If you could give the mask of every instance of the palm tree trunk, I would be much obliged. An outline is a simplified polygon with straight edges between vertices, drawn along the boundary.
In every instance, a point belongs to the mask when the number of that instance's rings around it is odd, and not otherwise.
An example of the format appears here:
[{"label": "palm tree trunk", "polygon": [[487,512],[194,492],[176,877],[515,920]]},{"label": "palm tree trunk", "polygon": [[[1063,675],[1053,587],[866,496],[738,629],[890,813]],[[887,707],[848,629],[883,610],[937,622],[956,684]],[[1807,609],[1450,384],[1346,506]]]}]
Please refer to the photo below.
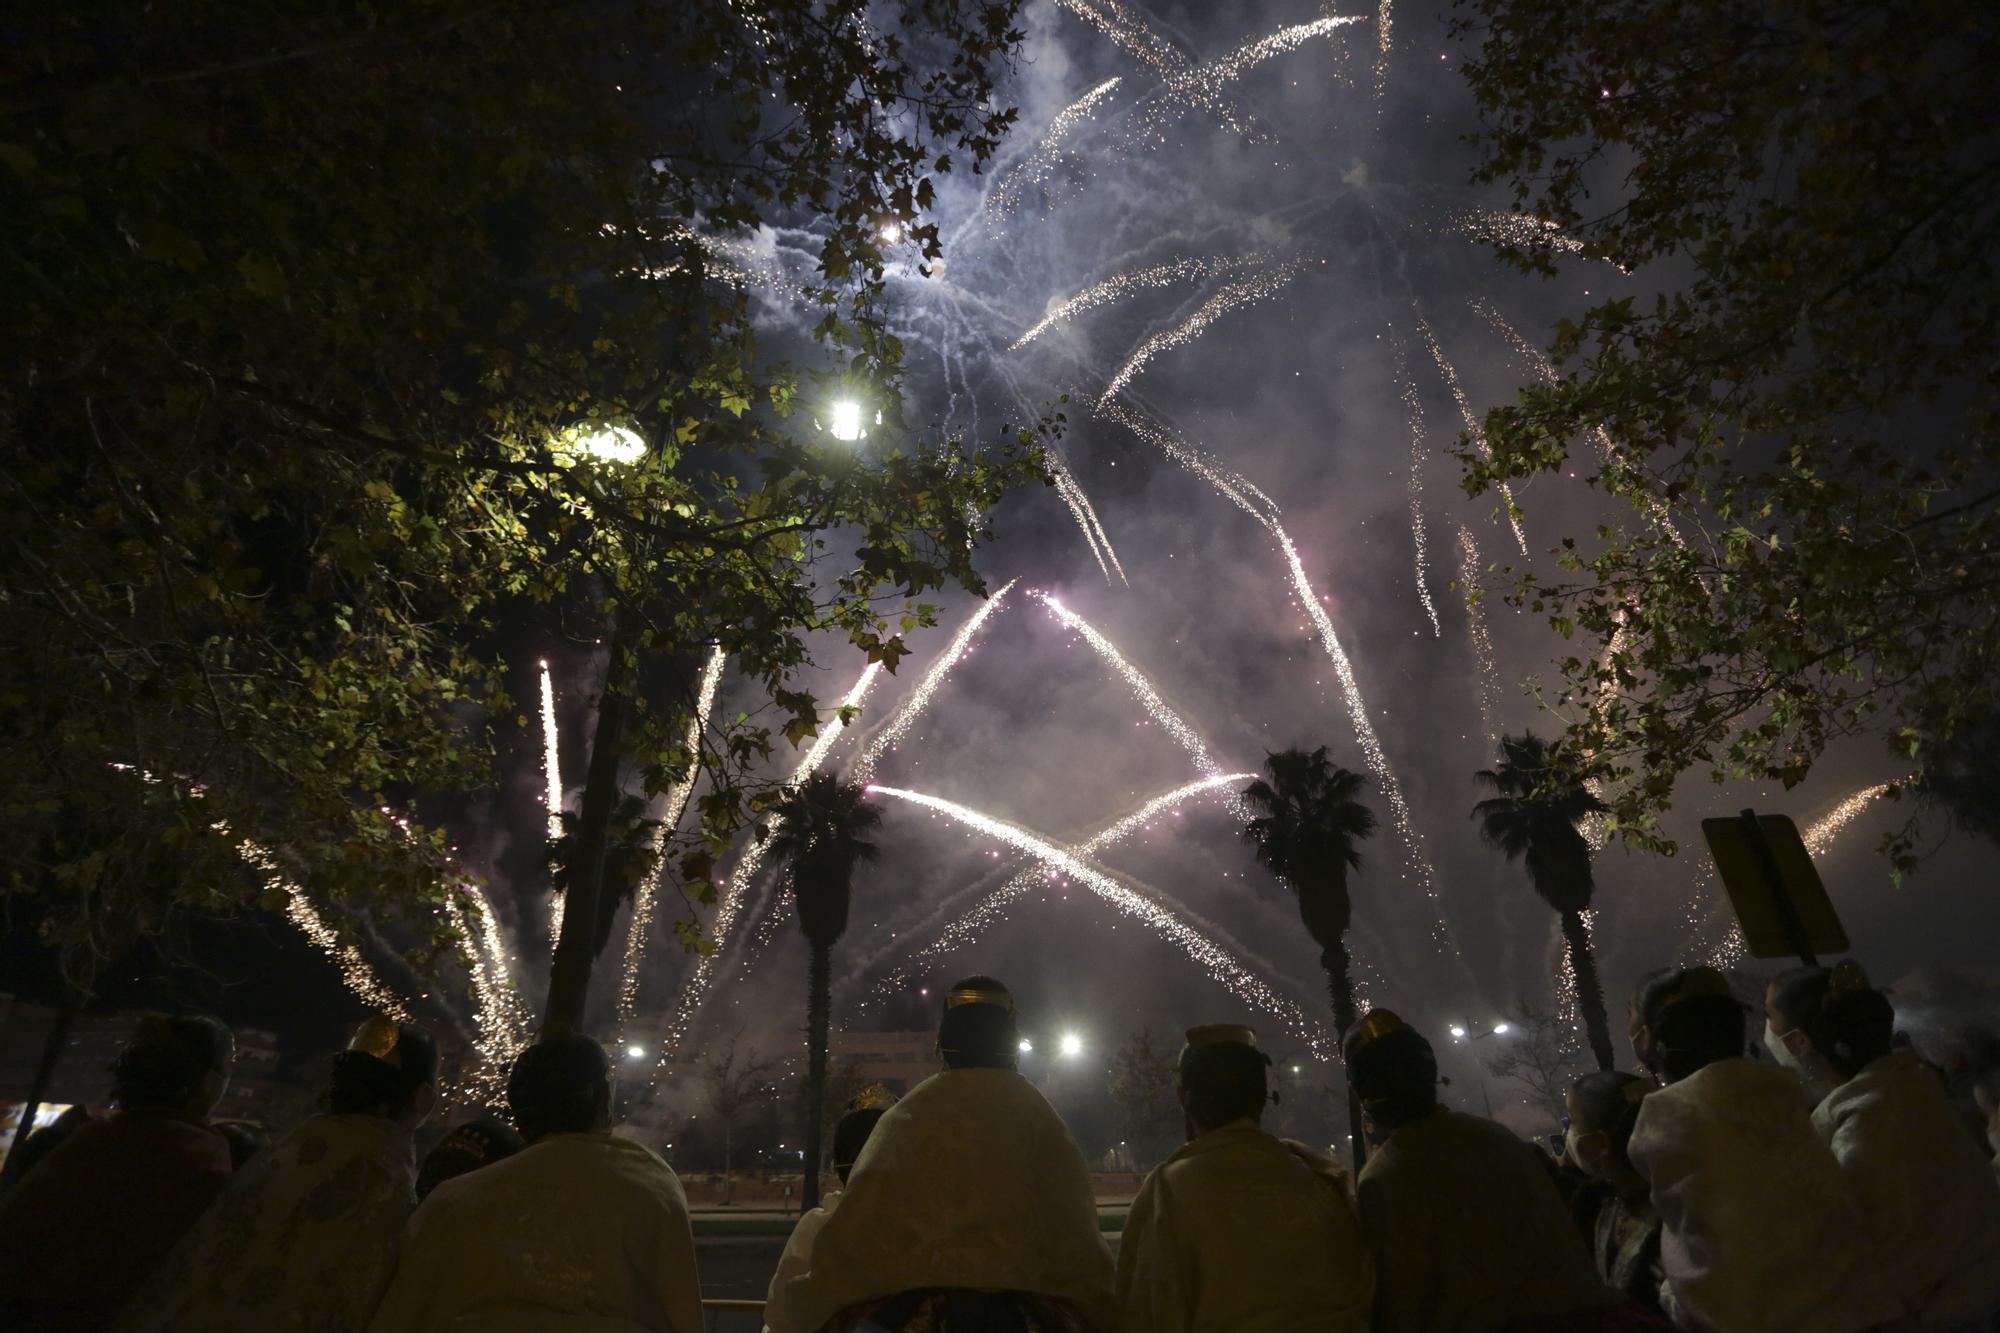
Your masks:
[{"label": "palm tree trunk", "polygon": [[817,1207],[819,1200],[830,1001],[830,948],[812,945],[810,961],[808,1021],[807,1118],[804,1150],[804,1177],[801,1196],[801,1211]]},{"label": "palm tree trunk", "polygon": [[[1357,1018],[1347,949],[1342,937],[1322,952],[1321,962],[1328,979],[1328,987],[1343,1059],[1345,1040]],[[1358,1093],[1349,1078],[1347,1088],[1352,1164],[1357,1177],[1367,1158],[1367,1148]]]},{"label": "palm tree trunk", "polygon": [[1578,1008],[1585,1024],[1590,1048],[1600,1070],[1609,1071],[1615,1067],[1615,1054],[1610,1032],[1602,985],[1594,962],[1589,933],[1580,913],[1566,912],[1561,915],[1562,930],[1566,941],[1569,963],[1575,980]]}]

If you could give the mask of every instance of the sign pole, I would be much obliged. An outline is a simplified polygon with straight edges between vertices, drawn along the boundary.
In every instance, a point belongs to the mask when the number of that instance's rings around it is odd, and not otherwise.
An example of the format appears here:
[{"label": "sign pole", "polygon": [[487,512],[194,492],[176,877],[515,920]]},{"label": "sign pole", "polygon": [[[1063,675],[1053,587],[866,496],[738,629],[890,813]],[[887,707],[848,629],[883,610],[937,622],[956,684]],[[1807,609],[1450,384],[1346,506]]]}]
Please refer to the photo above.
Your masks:
[{"label": "sign pole", "polygon": [[1744,831],[1771,888],[1773,901],[1794,951],[1807,966],[1818,967],[1818,961],[1798,912],[1785,885],[1783,877],[1754,810],[1746,808],[1738,815]]}]

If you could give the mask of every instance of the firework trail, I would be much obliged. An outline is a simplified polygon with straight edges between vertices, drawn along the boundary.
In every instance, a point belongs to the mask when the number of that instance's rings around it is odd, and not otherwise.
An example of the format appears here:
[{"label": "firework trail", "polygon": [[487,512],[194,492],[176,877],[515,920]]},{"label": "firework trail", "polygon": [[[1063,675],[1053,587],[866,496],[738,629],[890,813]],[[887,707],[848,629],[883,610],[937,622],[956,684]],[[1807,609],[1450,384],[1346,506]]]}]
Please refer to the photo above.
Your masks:
[{"label": "firework trail", "polygon": [[985,202],[986,213],[992,217],[1005,217],[1018,208],[1028,189],[1045,185],[1059,160],[1058,150],[1071,133],[1095,107],[1123,81],[1114,75],[1095,86],[1053,118],[1039,141],[1025,156],[994,185]]},{"label": "firework trail", "polygon": [[[1526,252],[1549,251],[1582,255],[1585,251],[1584,243],[1564,231],[1560,225],[1550,220],[1500,209],[1472,209],[1452,215],[1447,220],[1451,232],[1491,245],[1506,245]],[[1622,272],[1630,272],[1613,263]]]},{"label": "firework trail", "polygon": [[1017,338],[1007,350],[1016,352],[1057,324],[1138,293],[1218,275],[1269,261],[1268,255],[1258,254],[1216,259],[1178,258],[1119,274],[1091,286],[1051,307],[1042,319]]},{"label": "firework trail", "polygon": [[[475,1045],[481,1059],[478,1069],[470,1083],[488,1097],[498,1093],[504,1084],[505,1075],[523,1040],[515,1023],[518,1017],[502,980],[494,977],[457,893],[447,893],[445,908],[446,920],[467,940],[467,963],[475,1004],[474,1022],[478,1035]],[[484,912],[483,900],[477,905]]]},{"label": "firework trail", "polygon": [[[914,951],[917,957],[939,957],[969,943],[1002,917],[1010,906],[1029,891],[1053,883],[1057,873],[1044,862],[1017,873],[970,910],[950,921],[936,939]],[[1254,773],[1214,773],[1155,797],[1074,847],[1075,856],[1088,859],[1128,838],[1167,811],[1189,799],[1212,792],[1217,788],[1256,777]]]},{"label": "firework trail", "polygon": [[[661,1054],[652,1075],[655,1080],[677,1050],[714,979],[717,961],[739,916],[746,893],[760,868],[771,840],[783,826],[782,816],[774,816],[768,823],[765,837],[748,845],[720,894],[713,931],[717,949],[700,957],[664,1029]],[[814,772],[846,729],[836,721],[822,728],[784,786],[792,791]],[[881,662],[870,662],[837,707],[842,710],[859,705],[881,669]]]},{"label": "firework trail", "polygon": [[1427,462],[1424,433],[1424,420],[1416,385],[1408,373],[1406,348],[1399,338],[1395,345],[1395,373],[1401,394],[1409,415],[1410,451],[1408,490],[1411,531],[1415,557],[1415,581],[1420,602],[1433,628],[1434,637],[1441,637],[1441,625],[1428,585],[1427,531],[1422,506],[1423,473]]},{"label": "firework trail", "polygon": [[1822,857],[1828,853],[1836,836],[1872,803],[1898,790],[1908,778],[1863,788],[1842,799],[1826,814],[1802,832],[1802,840],[1813,857]]},{"label": "firework trail", "polygon": [[663,848],[680,824],[700,771],[700,745],[713,707],[726,657],[723,648],[713,649],[698,683],[696,707],[683,744],[691,758],[688,773],[668,791],[652,841],[653,865],[635,893],[617,1005],[617,1023],[620,1034],[633,1015],[637,999],[641,966],[646,948],[658,886],[665,869]]},{"label": "firework trail", "polygon": [[[1455,369],[1446,357],[1426,320],[1418,313],[1417,322],[1422,336],[1457,405],[1469,437],[1482,456],[1490,458],[1490,450],[1479,422],[1461,386]],[[1519,521],[1511,487],[1507,482],[1501,482],[1498,488],[1506,504],[1508,520],[1523,557],[1530,553]]]},{"label": "firework trail", "polygon": [[1051,451],[1046,457],[1054,487],[1084,535],[1089,549],[1107,581],[1112,579],[1114,571],[1119,582],[1130,586],[1124,570],[1090,502],[1064,461]]},{"label": "firework trail", "polygon": [[1476,540],[1468,529],[1462,526],[1458,529],[1461,583],[1467,592],[1468,629],[1478,670],[1480,712],[1488,743],[1497,745],[1500,735],[1500,695],[1495,652],[1484,614],[1482,601],[1474,600],[1470,595],[1478,586],[1482,573]]},{"label": "firework trail", "polygon": [[1118,0],[1055,0],[1059,7],[1070,11],[1097,29],[1114,44],[1130,52],[1163,76],[1169,76],[1186,68],[1190,62],[1181,50]]},{"label": "firework trail", "polygon": [[[1814,858],[1828,855],[1837,836],[1874,802],[1900,789],[1906,778],[1861,788],[1845,797],[1824,815],[1801,832],[1801,840]],[[1709,957],[1710,965],[1725,968],[1735,965],[1747,954],[1747,947],[1738,924],[1732,921],[1724,937]]]},{"label": "firework trail", "polygon": [[[354,945],[341,943],[337,932],[326,925],[299,885],[284,873],[276,857],[267,849],[252,840],[239,840],[235,846],[241,859],[263,874],[265,891],[285,894],[287,916],[335,965],[348,989],[368,1006],[402,1022],[414,1022],[414,1015],[406,1003],[382,980]],[[218,820],[210,828],[226,837],[230,835],[227,824]]]},{"label": "firework trail", "polygon": [[1172,328],[1149,337],[1130,355],[1099,396],[1098,407],[1102,410],[1122,390],[1142,373],[1149,362],[1162,352],[1183,346],[1200,337],[1217,319],[1240,308],[1269,298],[1294,280],[1304,267],[1303,261],[1287,261],[1243,280],[1228,284],[1211,296],[1186,320]]},{"label": "firework trail", "polygon": [[849,769],[849,780],[864,783],[870,782],[883,753],[902,739],[918,716],[926,709],[947,676],[967,655],[975,638],[988,620],[1001,606],[1008,592],[1018,583],[1018,579],[1010,579],[985,600],[957,631],[943,653],[934,660],[916,687],[905,698],[887,723],[867,741]]},{"label": "firework trail", "polygon": [[[564,791],[561,775],[558,730],[555,710],[552,677],[546,659],[539,663],[541,691],[541,717],[544,747],[543,752],[547,816],[546,837],[552,847],[563,835],[562,818]],[[552,946],[559,941],[563,921],[565,896],[558,890],[552,894],[549,909],[549,933]]]},{"label": "firework trail", "polygon": [[[1544,353],[1533,345],[1511,325],[1492,303],[1482,298],[1475,298],[1470,304],[1472,309],[1500,334],[1527,363],[1544,383],[1556,383],[1559,377]],[[1687,545],[1665,503],[1656,497],[1647,497],[1647,512],[1657,528],[1678,546]],[[1603,462],[1608,465],[1631,466],[1602,425],[1592,428],[1591,433]]]},{"label": "firework trail", "polygon": [[1393,0],[1379,0],[1375,23],[1377,34],[1377,55],[1373,68],[1374,97],[1378,116],[1383,113],[1389,62],[1393,43]]},{"label": "firework trail", "polygon": [[912,791],[876,785],[869,792],[907,800],[947,816],[1044,862],[1067,878],[1084,885],[1122,913],[1136,919],[1173,944],[1232,994],[1278,1017],[1287,1029],[1322,1049],[1328,1040],[1322,1028],[1308,1019],[1298,1005],[1277,995],[1266,983],[1218,943],[1159,904],[1088,863],[1074,851],[1057,846],[1005,821],[997,820],[947,800]]},{"label": "firework trail", "polygon": [[1312,586],[1296,547],[1279,521],[1277,505],[1249,482],[1212,464],[1200,451],[1149,420],[1113,406],[1101,410],[1098,415],[1124,425],[1190,469],[1264,526],[1284,556],[1296,595],[1314,625],[1323,648],[1332,661],[1364,761],[1391,805],[1392,820],[1404,845],[1409,871],[1430,903],[1433,919],[1430,933],[1434,944],[1464,965],[1463,957],[1450,937],[1431,866],[1400,787],[1372,725],[1349,660],[1332,622]]},{"label": "firework trail", "polygon": [[1105,636],[1047,592],[1037,589],[1027,594],[1042,602],[1060,622],[1080,635],[1123,678],[1144,711],[1188,753],[1196,769],[1205,775],[1211,775],[1221,770],[1198,733],[1164,701],[1148,679],[1132,665]]},{"label": "firework trail", "polygon": [[1141,118],[1147,130],[1155,132],[1190,108],[1214,111],[1230,128],[1259,142],[1275,142],[1272,137],[1239,122],[1237,111],[1228,103],[1224,89],[1258,64],[1296,50],[1311,39],[1331,34],[1335,29],[1367,22],[1361,16],[1331,16],[1293,25],[1246,44],[1216,61],[1182,69],[1166,76],[1161,94],[1154,100],[1152,114]]}]

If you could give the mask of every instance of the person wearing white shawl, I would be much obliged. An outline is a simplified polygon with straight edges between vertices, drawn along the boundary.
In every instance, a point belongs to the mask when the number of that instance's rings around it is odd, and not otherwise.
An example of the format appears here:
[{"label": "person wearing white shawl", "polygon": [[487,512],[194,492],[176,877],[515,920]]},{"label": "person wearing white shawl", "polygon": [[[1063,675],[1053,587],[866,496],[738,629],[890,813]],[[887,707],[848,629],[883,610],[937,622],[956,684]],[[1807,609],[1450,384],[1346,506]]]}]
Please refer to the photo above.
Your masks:
[{"label": "person wearing white shawl", "polygon": [[1259,1050],[1252,1030],[1236,1024],[1190,1028],[1179,1062],[1178,1090],[1190,1141],[1148,1175],[1130,1209],[1117,1256],[1121,1328],[1154,1333],[1364,1333],[1368,1326],[1373,1292],[1373,1267],[1349,1198],[1347,1176],[1336,1163],[1302,1145],[1267,1134],[1258,1123],[1268,1098],[1266,1072],[1270,1059]]},{"label": "person wearing white shawl", "polygon": [[1064,1124],[1040,1093],[1014,1069],[1019,1044],[1011,994],[992,978],[972,977],[948,991],[938,1040],[947,1069],[919,1083],[879,1119],[847,1182],[839,1206],[825,1217],[812,1243],[810,1268],[781,1276],[770,1289],[765,1318],[772,1333],[806,1333],[853,1328],[864,1318],[877,1327],[896,1329],[920,1315],[948,1332],[956,1306],[1027,1328],[1111,1333],[1117,1323],[1112,1258],[1099,1230],[1093,1190],[1086,1163]]},{"label": "person wearing white shawl", "polygon": [[1917,1329],[1950,1330],[2000,1318],[2000,1185],[1987,1170],[1984,1155],[1952,1106],[1941,1079],[1909,1049],[1893,1050],[1894,1010],[1886,998],[1851,959],[1833,968],[1801,968],[1780,976],[1766,991],[1766,1044],[1775,1058],[1794,1069],[1818,1101],[1810,1119],[1821,1138],[1830,1146],[1854,1194],[1883,1272]]},{"label": "person wearing white shawl", "polygon": [[507,1099],[528,1147],[502,1161],[438,1184],[411,1217],[393,1281],[370,1327],[376,1333],[515,1333],[555,1329],[575,1333],[703,1333],[700,1287],[685,1195],[672,1169],[651,1150],[611,1132],[611,1068],[601,1045],[580,1034],[546,1037],[519,1056],[508,1080]]},{"label": "person wearing white shawl", "polygon": [[[865,1089],[848,1102],[845,1112],[834,1128],[831,1159],[844,1189],[860,1152],[881,1117],[898,1100],[879,1082]],[[843,1191],[834,1191],[825,1196],[820,1205],[804,1213],[795,1224],[775,1270],[770,1288],[781,1291],[793,1277],[811,1270],[813,1247],[819,1232],[843,1196]]]},{"label": "person wearing white shawl", "polygon": [[1376,1009],[1366,1015],[1344,1045],[1348,1075],[1369,1119],[1389,1137],[1370,1157],[1359,1178],[1358,1213],[1375,1261],[1377,1291],[1372,1325],[1377,1333],[1484,1333],[1641,1327],[1643,1317],[1600,1281],[1587,1246],[1557,1192],[1553,1166],[1544,1153],[1493,1121],[1445,1109],[1437,1103],[1438,1075],[1434,1053],[1427,1041],[1388,1010]]},{"label": "person wearing white shawl", "polygon": [[1831,1152],[1813,1131],[1799,1080],[1790,1071],[1745,1058],[1744,1007],[1732,997],[1726,979],[1712,967],[1664,973],[1647,983],[1634,1004],[1634,1047],[1651,1072],[1667,1084],[1643,1100],[1627,1149],[1631,1164],[1647,1182],[1662,1229],[1662,1308],[1682,1329],[1742,1333],[1853,1333],[1892,1322],[1902,1311],[1880,1276],[1856,1202]]},{"label": "person wearing white shawl", "polygon": [[185,1333],[230,1333],[242,1329],[355,1333],[365,1327],[390,1278],[404,1225],[415,1206],[413,1136],[435,1107],[436,1045],[423,1029],[378,1016],[363,1023],[346,1050],[335,1057],[326,1114],[315,1115],[246,1165],[126,1307],[115,1327],[123,1333],[157,1330]]}]

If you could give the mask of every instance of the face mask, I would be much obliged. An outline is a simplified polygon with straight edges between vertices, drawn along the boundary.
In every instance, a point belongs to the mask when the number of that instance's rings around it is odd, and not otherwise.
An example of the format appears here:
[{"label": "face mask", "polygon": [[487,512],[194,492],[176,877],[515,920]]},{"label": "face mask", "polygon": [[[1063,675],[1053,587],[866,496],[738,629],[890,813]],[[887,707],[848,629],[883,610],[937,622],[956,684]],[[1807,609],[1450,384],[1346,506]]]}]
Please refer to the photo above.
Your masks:
[{"label": "face mask", "polygon": [[1793,1052],[1784,1038],[1786,1034],[1779,1034],[1767,1019],[1764,1041],[1765,1048],[1777,1064],[1805,1078],[1805,1071],[1797,1054]]},{"label": "face mask", "polygon": [[1806,1102],[1815,1106],[1838,1085],[1838,1079],[1828,1079],[1806,1065],[1783,1038],[1787,1035],[1776,1032],[1767,1019],[1764,1041],[1765,1047],[1777,1064],[1798,1076]]},{"label": "face mask", "polygon": [[1578,1146],[1579,1134],[1578,1127],[1573,1124],[1566,1129],[1564,1138],[1565,1156],[1568,1162],[1579,1170],[1592,1175],[1597,1173],[1583,1160]]}]

